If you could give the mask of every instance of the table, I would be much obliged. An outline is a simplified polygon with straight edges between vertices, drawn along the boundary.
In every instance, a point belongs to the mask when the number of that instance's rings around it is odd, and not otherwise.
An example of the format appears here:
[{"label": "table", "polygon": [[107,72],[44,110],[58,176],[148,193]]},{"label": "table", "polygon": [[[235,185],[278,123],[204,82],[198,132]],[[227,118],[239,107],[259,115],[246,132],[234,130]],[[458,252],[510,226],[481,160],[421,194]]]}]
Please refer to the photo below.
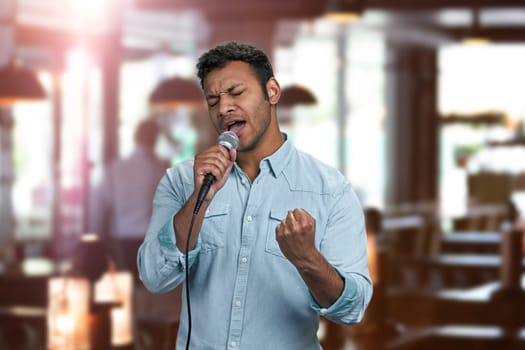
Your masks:
[{"label": "table", "polygon": [[[464,289],[457,288],[438,290],[419,290],[399,288],[392,288],[387,291],[387,302],[388,314],[395,319],[410,325],[426,326],[440,324],[458,324],[495,325],[507,328],[512,327],[525,327],[525,315],[522,311],[525,307],[525,293],[518,295],[514,294],[507,297],[495,298],[493,293],[500,291],[501,285],[499,281],[495,281],[472,288]],[[525,274],[521,282],[525,289]]]},{"label": "table", "polygon": [[501,236],[502,236],[500,232],[488,232],[466,231],[460,231],[456,232],[451,232],[440,235],[440,253],[479,253],[496,254],[500,252]]},{"label": "table", "polygon": [[[425,291],[393,289],[388,292],[388,317],[405,325],[408,330],[395,340],[388,344],[387,349],[405,350],[412,349],[424,350],[445,349],[460,349],[464,350],[475,349],[525,349],[525,317],[522,312],[525,305],[525,293],[513,293],[506,296],[495,298],[494,293],[500,290],[501,284],[497,281],[466,289],[449,289],[433,291]],[[521,286],[525,289],[525,275],[522,275]]]},{"label": "table", "polygon": [[410,330],[406,332],[401,336],[388,343],[384,348],[388,350],[435,350],[450,349],[473,350],[490,350],[497,349],[514,350],[523,349],[525,346],[525,328],[510,331],[500,327],[494,326],[466,326],[447,325],[443,326],[436,326],[426,327]]},{"label": "table", "polygon": [[[456,287],[468,288],[499,279],[502,260],[501,256],[497,254],[439,254],[434,256],[417,257],[402,255],[394,255],[386,258],[385,268],[389,286],[402,286],[414,288],[430,288],[434,289]],[[525,259],[522,259],[522,270],[525,270]]]}]

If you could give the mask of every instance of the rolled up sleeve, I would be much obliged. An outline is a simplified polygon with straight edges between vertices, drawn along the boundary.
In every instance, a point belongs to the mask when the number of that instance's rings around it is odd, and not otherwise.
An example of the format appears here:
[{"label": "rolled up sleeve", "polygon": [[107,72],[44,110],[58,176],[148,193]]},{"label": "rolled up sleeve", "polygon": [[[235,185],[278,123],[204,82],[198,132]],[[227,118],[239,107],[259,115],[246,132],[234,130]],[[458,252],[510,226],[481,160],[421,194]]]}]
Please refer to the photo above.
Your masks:
[{"label": "rolled up sleeve", "polygon": [[334,205],[331,210],[330,217],[324,238],[321,244],[321,253],[336,270],[344,281],[344,288],[338,299],[329,308],[321,308],[312,297],[310,306],[318,313],[335,322],[345,324],[354,324],[361,321],[367,306],[371,298],[373,288],[368,269],[368,259],[366,249],[366,235],[363,210],[355,194],[349,184],[345,184],[340,193],[334,196]]},{"label": "rolled up sleeve", "polygon": [[[137,262],[140,278],[147,289],[155,293],[168,292],[177,286],[184,280],[186,267],[185,254],[177,248],[173,220],[175,215],[185,203],[186,199],[182,184],[184,180],[180,173],[170,169],[160,182],[153,200],[153,213],[145,239],[138,251]],[[197,258],[200,250],[200,245],[198,241],[195,248],[188,253],[188,263],[190,268]]]}]

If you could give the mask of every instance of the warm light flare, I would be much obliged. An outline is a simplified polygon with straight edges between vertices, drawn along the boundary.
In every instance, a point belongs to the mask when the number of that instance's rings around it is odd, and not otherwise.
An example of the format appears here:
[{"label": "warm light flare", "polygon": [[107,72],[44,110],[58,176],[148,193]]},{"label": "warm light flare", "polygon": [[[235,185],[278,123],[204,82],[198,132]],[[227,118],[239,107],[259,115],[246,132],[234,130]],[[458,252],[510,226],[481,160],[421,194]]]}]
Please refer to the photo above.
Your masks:
[{"label": "warm light flare", "polygon": [[70,334],[74,331],[75,325],[73,314],[73,311],[71,310],[67,301],[63,301],[59,311],[58,311],[55,319],[56,321],[56,332],[63,335]]},{"label": "warm light flare", "polygon": [[68,72],[72,75],[77,79],[85,75],[87,70],[89,69],[90,63],[90,55],[86,51],[86,50],[81,47],[76,48],[71,50],[67,52],[66,57],[67,62]]},{"label": "warm light flare", "polygon": [[111,341],[112,345],[117,346],[130,344],[133,342],[132,319],[132,300],[133,278],[131,272],[121,271],[110,271],[104,275],[95,285],[95,302],[111,302],[119,304],[111,309],[111,329],[112,337]]},{"label": "warm light flare", "polygon": [[95,233],[86,233],[82,235],[80,239],[83,242],[95,242],[99,240],[99,236]]},{"label": "warm light flare", "polygon": [[49,280],[48,287],[48,312],[47,316],[48,330],[48,350],[85,350],[89,349],[89,333],[87,319],[89,308],[89,282],[85,279],[77,278],[57,277]]},{"label": "warm light flare", "polygon": [[106,15],[106,10],[110,1],[102,0],[69,0],[69,4],[72,15],[76,18],[82,21],[98,21],[103,20]]},{"label": "warm light flare", "polygon": [[357,21],[361,18],[361,15],[357,13],[339,13],[333,12],[335,13],[326,13],[323,17],[324,19],[337,23],[349,23]]},{"label": "warm light flare", "polygon": [[487,45],[490,44],[490,40],[488,38],[482,37],[476,37],[472,36],[474,37],[466,37],[460,42],[464,45],[477,46]]}]

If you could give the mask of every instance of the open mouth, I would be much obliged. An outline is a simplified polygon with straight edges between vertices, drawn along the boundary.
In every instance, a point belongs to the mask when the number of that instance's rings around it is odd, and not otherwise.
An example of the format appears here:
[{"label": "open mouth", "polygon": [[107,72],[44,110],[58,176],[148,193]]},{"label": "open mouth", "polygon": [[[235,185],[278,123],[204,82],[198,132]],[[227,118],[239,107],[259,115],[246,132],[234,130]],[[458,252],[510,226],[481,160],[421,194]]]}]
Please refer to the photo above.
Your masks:
[{"label": "open mouth", "polygon": [[245,121],[232,121],[232,122],[227,124],[225,127],[226,130],[229,131],[233,132],[237,134],[243,129],[246,123]]}]

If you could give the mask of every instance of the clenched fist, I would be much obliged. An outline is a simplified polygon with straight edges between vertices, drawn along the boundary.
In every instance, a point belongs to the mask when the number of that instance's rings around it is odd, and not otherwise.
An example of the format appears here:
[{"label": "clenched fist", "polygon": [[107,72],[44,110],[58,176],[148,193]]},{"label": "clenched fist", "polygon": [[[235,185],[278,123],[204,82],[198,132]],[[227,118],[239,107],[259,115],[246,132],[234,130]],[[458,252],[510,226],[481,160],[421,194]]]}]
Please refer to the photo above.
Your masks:
[{"label": "clenched fist", "polygon": [[276,228],[276,239],[284,256],[296,266],[311,259],[318,252],[315,246],[315,235],[316,221],[308,212],[303,209],[295,209],[288,212],[287,216]]}]

